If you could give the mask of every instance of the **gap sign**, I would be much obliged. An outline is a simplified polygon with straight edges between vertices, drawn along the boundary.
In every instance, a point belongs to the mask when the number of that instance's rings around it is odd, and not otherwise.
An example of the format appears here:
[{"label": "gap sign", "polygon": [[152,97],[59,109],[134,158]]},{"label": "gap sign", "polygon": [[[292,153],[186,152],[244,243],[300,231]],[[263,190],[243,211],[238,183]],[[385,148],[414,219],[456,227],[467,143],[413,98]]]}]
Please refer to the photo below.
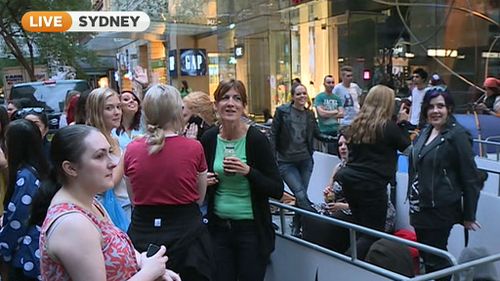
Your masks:
[{"label": "gap sign", "polygon": [[207,75],[207,54],[205,49],[180,49],[180,66],[181,76],[203,76]]}]

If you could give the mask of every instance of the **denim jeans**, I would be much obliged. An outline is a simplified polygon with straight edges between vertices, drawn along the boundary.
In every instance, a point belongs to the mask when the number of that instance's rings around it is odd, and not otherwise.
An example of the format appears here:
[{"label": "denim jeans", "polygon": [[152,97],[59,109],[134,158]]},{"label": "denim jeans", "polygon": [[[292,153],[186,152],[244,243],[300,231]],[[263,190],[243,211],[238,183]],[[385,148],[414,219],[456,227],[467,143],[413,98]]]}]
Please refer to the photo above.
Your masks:
[{"label": "denim jeans", "polygon": [[281,177],[285,182],[294,194],[296,198],[297,206],[304,209],[310,209],[309,201],[307,193],[308,184],[312,173],[313,167],[313,161],[312,157],[305,160],[294,162],[286,162],[278,161],[278,165]]},{"label": "denim jeans", "polygon": [[266,269],[269,257],[265,257],[261,254],[257,228],[253,220],[226,220],[215,217],[213,222],[211,221],[210,231],[214,245],[216,266],[216,276],[215,280],[220,281],[263,281],[265,276]]}]

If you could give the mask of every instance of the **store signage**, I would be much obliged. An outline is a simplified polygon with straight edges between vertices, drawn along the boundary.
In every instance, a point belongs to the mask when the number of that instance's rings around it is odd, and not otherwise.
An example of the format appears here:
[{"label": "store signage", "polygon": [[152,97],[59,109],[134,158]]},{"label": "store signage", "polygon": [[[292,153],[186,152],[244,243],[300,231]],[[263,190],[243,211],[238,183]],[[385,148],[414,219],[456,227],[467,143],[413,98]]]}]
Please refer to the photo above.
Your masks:
[{"label": "store signage", "polygon": [[207,73],[207,54],[205,49],[180,49],[180,66],[181,76],[205,76]]},{"label": "store signage", "polygon": [[171,50],[169,51],[168,62],[168,66],[169,76],[172,77],[177,77],[177,50]]},{"label": "store signage", "polygon": [[244,46],[242,45],[235,45],[234,52],[234,57],[237,58],[242,58],[244,55]]},{"label": "store signage", "polygon": [[162,59],[152,60],[151,63],[151,67],[154,68],[162,68],[166,66],[165,64],[165,60],[164,58]]}]

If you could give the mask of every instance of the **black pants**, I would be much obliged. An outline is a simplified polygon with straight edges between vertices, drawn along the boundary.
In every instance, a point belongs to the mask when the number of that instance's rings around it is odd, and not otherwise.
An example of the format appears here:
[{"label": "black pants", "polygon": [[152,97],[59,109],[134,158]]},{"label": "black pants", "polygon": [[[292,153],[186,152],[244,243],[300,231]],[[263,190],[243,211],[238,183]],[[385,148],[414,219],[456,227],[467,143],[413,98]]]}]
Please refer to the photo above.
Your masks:
[{"label": "black pants", "polygon": [[[429,229],[415,228],[416,233],[418,242],[432,246],[447,251],[447,246],[448,240],[450,233],[452,227],[443,227],[445,228]],[[420,254],[423,259],[425,267],[426,273],[437,271],[447,267],[452,266],[447,259],[434,255],[424,251],[420,251]],[[438,281],[447,281],[451,280],[451,276],[447,276],[435,280]]]},{"label": "black pants", "polygon": [[[384,231],[386,219],[388,199],[386,186],[376,186],[372,183],[358,182],[349,186],[345,184],[343,186],[343,190],[353,215],[355,223],[367,227],[380,231]],[[380,238],[357,232],[357,257],[360,259],[364,259],[371,245]]]},{"label": "black pants", "polygon": [[[303,217],[303,239],[339,253],[344,253],[349,248],[350,244],[349,230],[346,228],[332,224],[330,224],[318,219],[310,217]],[[352,215],[348,215],[339,210],[333,213],[332,217],[338,219],[348,222],[354,222],[354,219]]]},{"label": "black pants", "polygon": [[215,280],[220,281],[263,281],[265,276],[266,268],[269,258],[262,255],[260,250],[261,248],[258,237],[256,223],[252,220],[226,220],[215,217],[209,222],[210,226],[210,231],[214,245],[216,265],[216,276]]},{"label": "black pants", "polygon": [[[327,149],[327,153],[330,154],[334,155],[338,155],[338,141],[335,141],[331,142],[325,142]],[[339,136],[338,135],[338,132],[327,132],[323,134],[329,135],[335,137]]]},{"label": "black pants", "polygon": [[145,251],[150,243],[160,245],[164,245],[167,249],[166,253],[169,258],[167,264],[167,268],[171,269],[179,274],[183,281],[206,281],[213,280],[213,271],[215,267],[213,260],[213,252],[209,234],[205,224],[202,223],[202,218],[197,204],[192,204],[188,205],[168,206],[135,206],[132,215],[132,221],[128,231],[128,234],[137,250],[141,252]]}]

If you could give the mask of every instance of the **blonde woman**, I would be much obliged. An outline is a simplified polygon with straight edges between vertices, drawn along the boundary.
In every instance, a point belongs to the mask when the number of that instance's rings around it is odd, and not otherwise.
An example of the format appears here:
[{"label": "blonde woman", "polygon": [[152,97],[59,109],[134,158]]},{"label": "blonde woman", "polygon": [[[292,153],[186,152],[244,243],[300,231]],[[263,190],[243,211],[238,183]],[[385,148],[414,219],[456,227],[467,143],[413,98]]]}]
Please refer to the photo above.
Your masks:
[{"label": "blonde woman", "polygon": [[191,138],[200,139],[204,132],[213,126],[216,120],[216,116],[215,112],[214,105],[208,94],[200,91],[190,92],[187,96],[183,98],[184,107],[183,105],[183,117],[186,124],[184,134],[186,137]]},{"label": "blonde woman", "polygon": [[147,128],[146,136],[135,140],[128,145],[124,158],[124,166],[131,198],[134,206],[131,224],[128,233],[136,248],[141,251],[145,251],[150,243],[166,246],[169,258],[168,267],[179,273],[183,280],[212,280],[212,257],[210,239],[206,226],[202,222],[199,205],[203,202],[206,190],[207,166],[203,149],[199,142],[179,135],[183,128],[182,101],[178,90],[171,86],[158,84],[151,87],[147,92],[143,101],[143,115]]},{"label": "blonde woman", "polygon": [[112,131],[120,126],[122,117],[122,111],[120,99],[118,93],[109,88],[99,88],[92,91],[89,95],[86,101],[87,117],[87,121],[88,125],[95,127],[103,134],[110,145],[111,151],[111,156],[115,158],[118,164],[113,171],[113,180],[115,185],[112,190],[106,191],[100,199],[102,203],[108,212],[113,222],[122,230],[127,231],[131,215],[131,206],[123,176],[123,164],[121,160],[122,156],[122,152],[120,148],[118,140],[113,136]]},{"label": "blonde woman", "polygon": [[[376,230],[383,231],[385,226],[388,200],[387,191],[387,185],[396,172],[397,150],[404,151],[410,144],[409,136],[392,121],[391,117],[394,110],[394,90],[382,85],[377,85],[371,88],[358,115],[354,120],[348,130],[348,141],[349,157],[345,167],[339,170],[335,176],[335,180],[342,186],[346,198],[356,223]],[[370,246],[378,238],[360,234],[357,241],[357,250],[358,258],[364,259]]]}]

